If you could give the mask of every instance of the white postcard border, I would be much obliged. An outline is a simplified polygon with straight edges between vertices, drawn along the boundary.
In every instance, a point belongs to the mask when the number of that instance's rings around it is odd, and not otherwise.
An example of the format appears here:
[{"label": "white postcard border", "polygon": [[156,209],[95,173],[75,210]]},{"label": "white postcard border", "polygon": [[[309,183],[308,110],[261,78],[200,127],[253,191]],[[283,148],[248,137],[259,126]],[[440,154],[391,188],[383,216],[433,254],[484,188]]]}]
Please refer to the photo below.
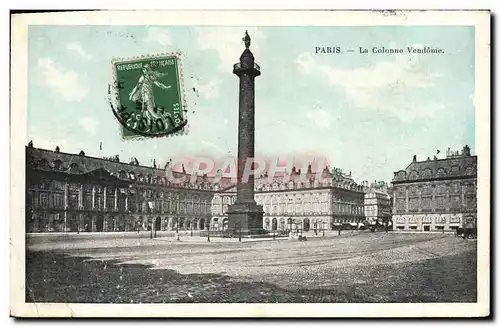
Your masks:
[{"label": "white postcard border", "polygon": [[[400,11],[395,14],[379,11],[145,11],[138,12],[126,11],[101,12],[76,12],[41,14],[29,14],[12,17],[11,54],[11,191],[10,236],[10,313],[15,316],[34,317],[250,317],[460,317],[489,315],[490,309],[490,111],[490,11]],[[342,303],[322,304],[67,304],[25,303],[25,219],[24,202],[25,176],[24,172],[25,158],[24,146],[27,142],[27,119],[28,63],[27,34],[29,25],[164,25],[168,25],[259,26],[315,25],[320,26],[417,25],[466,25],[475,26],[475,59],[476,153],[478,157],[478,190],[477,194],[478,212],[478,303],[346,304]]]}]

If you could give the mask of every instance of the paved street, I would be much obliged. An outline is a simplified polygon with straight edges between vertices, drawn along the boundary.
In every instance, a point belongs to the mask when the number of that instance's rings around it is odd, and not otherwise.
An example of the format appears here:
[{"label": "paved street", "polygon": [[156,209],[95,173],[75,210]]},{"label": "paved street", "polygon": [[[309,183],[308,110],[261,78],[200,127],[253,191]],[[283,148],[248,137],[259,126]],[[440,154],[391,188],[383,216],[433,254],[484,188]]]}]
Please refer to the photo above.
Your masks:
[{"label": "paved street", "polygon": [[181,235],[181,242],[169,235],[151,240],[146,233],[125,237],[82,236],[78,239],[52,237],[48,239],[37,237],[28,239],[27,268],[27,300],[43,302],[109,302],[113,303],[162,302],[443,302],[476,301],[476,241],[440,234],[346,233],[340,236],[329,234],[325,237],[310,237],[305,243],[286,239],[245,241],[241,242],[213,239],[208,243],[205,238]]}]

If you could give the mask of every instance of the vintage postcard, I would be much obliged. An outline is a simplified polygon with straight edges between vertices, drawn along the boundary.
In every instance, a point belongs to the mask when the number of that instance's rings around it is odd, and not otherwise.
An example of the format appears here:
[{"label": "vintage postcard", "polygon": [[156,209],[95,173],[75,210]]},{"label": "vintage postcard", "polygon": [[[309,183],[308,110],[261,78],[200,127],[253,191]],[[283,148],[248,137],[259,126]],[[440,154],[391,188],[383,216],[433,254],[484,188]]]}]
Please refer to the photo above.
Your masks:
[{"label": "vintage postcard", "polygon": [[10,314],[16,317],[482,317],[490,315],[490,11],[102,11],[18,14],[12,16],[11,115],[11,170]]}]

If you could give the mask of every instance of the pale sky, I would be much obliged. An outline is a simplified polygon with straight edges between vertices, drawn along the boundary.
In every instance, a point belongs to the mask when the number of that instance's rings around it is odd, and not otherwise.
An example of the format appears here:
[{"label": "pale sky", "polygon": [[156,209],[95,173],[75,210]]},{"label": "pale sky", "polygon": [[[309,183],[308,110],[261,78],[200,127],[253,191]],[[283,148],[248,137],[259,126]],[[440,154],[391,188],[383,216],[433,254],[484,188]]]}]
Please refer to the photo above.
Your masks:
[{"label": "pale sky", "polygon": [[[459,151],[467,143],[474,153],[474,27],[257,27],[63,26],[29,26],[29,67],[28,140],[33,140],[35,147],[53,149],[57,144],[63,152],[77,153],[82,149],[89,155],[100,157],[119,154],[122,161],[128,162],[132,156],[147,166],[154,157],[159,165],[175,155],[203,156],[218,160],[237,153],[238,78],[232,74],[232,65],[238,61],[244,45],[241,39],[246,28],[252,38],[251,49],[263,73],[256,80],[256,153],[266,158],[293,157],[327,158],[331,165],[351,172],[356,181],[391,180],[395,171],[406,168],[416,153],[421,161],[441,150],[441,158],[448,147]],[[137,141],[121,140],[119,125],[107,103],[108,86],[112,78],[111,58],[171,52],[181,51],[189,126],[189,135]],[[440,47],[446,53],[421,55],[411,54],[385,55],[346,53],[347,48],[382,46],[407,48],[414,45]],[[314,54],[315,46],[338,46],[344,49],[343,54]]]}]

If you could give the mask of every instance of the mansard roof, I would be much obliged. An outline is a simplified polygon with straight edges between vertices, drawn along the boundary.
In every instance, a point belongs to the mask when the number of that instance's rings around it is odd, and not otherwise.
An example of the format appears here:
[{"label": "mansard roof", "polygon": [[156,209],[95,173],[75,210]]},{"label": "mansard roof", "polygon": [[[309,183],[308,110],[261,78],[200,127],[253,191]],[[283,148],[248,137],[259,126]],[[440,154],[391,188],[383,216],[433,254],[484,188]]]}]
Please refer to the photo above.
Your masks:
[{"label": "mansard roof", "polygon": [[[54,171],[59,171],[70,174],[88,174],[95,171],[103,170],[113,176],[123,179],[128,179],[132,173],[136,179],[141,176],[147,179],[150,175],[152,179],[161,180],[166,177],[166,170],[162,168],[157,168],[104,159],[82,155],[59,152],[36,148],[26,147],[26,157],[27,163],[37,170]],[[196,183],[210,182],[213,177],[201,176],[197,176]],[[219,184],[221,188],[229,186],[231,181],[229,178],[221,178]],[[173,176],[177,178],[185,175],[189,181],[191,174],[173,171]]]},{"label": "mansard roof", "polygon": [[[95,173],[97,171],[105,172],[111,176],[123,180],[129,180],[132,173],[136,182],[141,175],[144,179],[151,177],[153,181],[163,181],[166,177],[166,169],[138,165],[106,159],[87,156],[83,154],[73,154],[31,147],[26,147],[26,156],[27,164],[36,170],[47,171],[57,171],[68,174],[81,175]],[[315,172],[301,173],[307,177],[302,180],[303,184],[299,188],[329,187],[333,187],[362,192],[364,187],[356,183],[350,176],[339,173],[335,174],[326,169],[321,173],[321,178],[316,182],[317,177]],[[271,190],[273,189],[272,185],[276,183],[280,186],[284,184],[285,189],[289,189],[289,183],[291,180],[295,184],[293,188],[297,188],[301,175],[293,172],[289,177],[288,182],[285,182],[285,175],[275,176],[271,184],[267,177],[254,178],[256,187],[269,185]],[[230,192],[235,191],[235,184],[232,178],[228,177],[219,177],[219,181],[216,188],[208,187],[206,188],[224,192]],[[200,188],[196,185],[212,182],[216,176],[197,176],[195,184],[191,186],[189,182],[181,186],[187,188]],[[188,182],[192,174],[173,171],[174,178],[185,176]]]},{"label": "mansard roof", "polygon": [[399,182],[403,181],[442,178],[450,178],[464,176],[477,176],[477,156],[456,156],[443,159],[438,159],[422,161],[414,161],[407,166],[405,170],[394,172],[394,177],[393,182]]}]

